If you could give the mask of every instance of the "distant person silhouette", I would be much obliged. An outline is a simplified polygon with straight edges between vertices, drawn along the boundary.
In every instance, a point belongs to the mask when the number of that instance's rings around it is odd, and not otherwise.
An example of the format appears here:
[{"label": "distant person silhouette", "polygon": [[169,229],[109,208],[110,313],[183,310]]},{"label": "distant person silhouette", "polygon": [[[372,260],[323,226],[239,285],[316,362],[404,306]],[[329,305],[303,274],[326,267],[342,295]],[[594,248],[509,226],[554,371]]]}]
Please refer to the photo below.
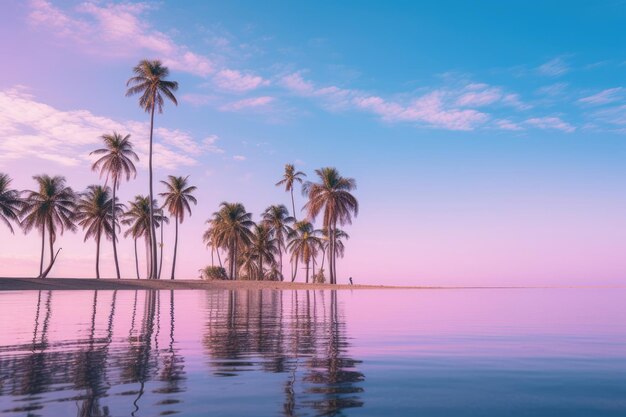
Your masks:
[{"label": "distant person silhouette", "polygon": [[351,285],[353,285],[353,282],[352,277],[349,277],[350,286]]}]

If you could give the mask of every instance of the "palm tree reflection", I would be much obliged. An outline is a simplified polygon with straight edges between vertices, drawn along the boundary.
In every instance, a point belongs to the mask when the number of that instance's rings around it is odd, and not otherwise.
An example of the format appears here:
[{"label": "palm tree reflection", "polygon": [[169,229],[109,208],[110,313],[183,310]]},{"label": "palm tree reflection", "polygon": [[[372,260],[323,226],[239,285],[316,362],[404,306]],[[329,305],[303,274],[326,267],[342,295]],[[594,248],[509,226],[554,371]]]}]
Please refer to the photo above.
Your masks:
[{"label": "palm tree reflection", "polygon": [[[340,315],[336,291],[330,291],[330,304],[325,306],[323,291],[318,294],[309,291],[284,293],[273,291],[229,291],[225,300],[220,294],[208,293],[208,314],[203,341],[215,375],[234,377],[245,371],[260,369],[267,372],[285,373],[283,415],[290,416],[308,414],[331,416],[342,415],[342,409],[364,405],[359,395],[364,391],[360,384],[365,377],[357,368],[359,361],[348,356],[349,345],[345,329],[345,323]],[[290,298],[290,308],[285,308],[284,297],[287,293]],[[316,305],[319,297],[323,306]]]}]

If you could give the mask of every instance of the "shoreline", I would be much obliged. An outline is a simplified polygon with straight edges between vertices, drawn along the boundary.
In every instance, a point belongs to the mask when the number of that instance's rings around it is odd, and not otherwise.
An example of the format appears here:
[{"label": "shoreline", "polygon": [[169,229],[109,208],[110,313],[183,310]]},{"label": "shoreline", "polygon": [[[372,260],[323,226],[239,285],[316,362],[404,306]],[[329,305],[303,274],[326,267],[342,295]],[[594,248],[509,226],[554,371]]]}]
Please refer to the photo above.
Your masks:
[{"label": "shoreline", "polygon": [[47,278],[43,279],[31,278],[0,278],[0,292],[7,291],[40,290],[180,290],[255,290],[263,289],[282,290],[448,290],[489,289],[493,290],[512,289],[604,289],[611,288],[624,290],[625,286],[400,286],[386,285],[308,284],[300,282],[252,281],[230,281],[178,280],[117,279],[111,278],[100,279],[88,278]]}]

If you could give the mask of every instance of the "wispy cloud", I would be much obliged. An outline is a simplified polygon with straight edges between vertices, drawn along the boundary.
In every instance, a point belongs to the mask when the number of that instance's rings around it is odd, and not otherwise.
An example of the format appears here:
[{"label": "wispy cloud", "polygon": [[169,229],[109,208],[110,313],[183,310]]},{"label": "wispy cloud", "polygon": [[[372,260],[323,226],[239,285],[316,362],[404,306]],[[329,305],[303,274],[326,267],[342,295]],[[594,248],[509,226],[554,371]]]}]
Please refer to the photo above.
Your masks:
[{"label": "wispy cloud", "polygon": [[498,128],[503,130],[518,131],[524,130],[523,127],[518,124],[507,119],[501,119],[503,120],[499,120],[495,121],[495,123],[498,127]]},{"label": "wispy cloud", "polygon": [[247,98],[230,103],[228,103],[220,107],[220,110],[225,111],[241,111],[245,110],[256,109],[256,110],[265,108],[272,103],[275,99],[270,96],[262,96],[258,97]]},{"label": "wispy cloud", "polygon": [[160,57],[170,69],[193,74],[202,77],[214,75],[216,84],[221,88],[232,91],[248,91],[268,83],[263,78],[250,72],[243,72],[222,67],[217,60],[207,55],[199,54],[193,51],[186,45],[176,42],[172,37],[157,29],[143,17],[154,6],[147,3],[100,3],[92,2],[84,3],[70,11],[59,9],[46,0],[31,0],[30,7],[29,22],[34,26],[48,30],[60,37],[70,40],[85,52],[108,56],[135,57],[141,53],[149,52]]},{"label": "wispy cloud", "polygon": [[[38,101],[21,89],[0,90],[0,135],[2,139],[3,152],[0,156],[0,162],[8,160],[34,160],[38,158],[55,162],[65,166],[75,166],[88,164],[91,160],[88,153],[101,144],[100,136],[105,133],[116,131],[125,134],[130,133],[136,149],[142,161],[139,166],[144,166],[147,158],[149,126],[148,122],[130,121],[119,121],[94,114],[87,110],[61,110]],[[196,164],[195,156],[199,155],[202,151],[188,133],[159,127],[155,132],[157,138],[154,148],[155,164],[159,167],[169,169]]]},{"label": "wispy cloud", "polygon": [[241,155],[234,155],[233,158],[234,160],[239,161],[245,161],[247,158],[245,156]]},{"label": "wispy cloud", "polygon": [[269,85],[269,81],[257,75],[251,74],[246,74],[236,70],[225,69],[218,72],[214,78],[216,85],[222,89],[238,92],[244,92],[256,89],[260,87]]},{"label": "wispy cloud", "polygon": [[569,133],[573,132],[576,130],[574,126],[562,120],[561,118],[553,116],[547,117],[541,117],[531,118],[525,121],[525,123],[531,126],[539,129],[552,130],[558,130]]},{"label": "wispy cloud", "polygon": [[624,88],[620,87],[614,88],[606,89],[596,94],[579,99],[577,102],[590,105],[601,105],[610,103],[615,102],[621,100],[624,96]]},{"label": "wispy cloud", "polygon": [[557,57],[543,64],[538,67],[538,71],[541,75],[553,77],[557,77],[565,74],[571,70],[569,66],[562,57]]}]

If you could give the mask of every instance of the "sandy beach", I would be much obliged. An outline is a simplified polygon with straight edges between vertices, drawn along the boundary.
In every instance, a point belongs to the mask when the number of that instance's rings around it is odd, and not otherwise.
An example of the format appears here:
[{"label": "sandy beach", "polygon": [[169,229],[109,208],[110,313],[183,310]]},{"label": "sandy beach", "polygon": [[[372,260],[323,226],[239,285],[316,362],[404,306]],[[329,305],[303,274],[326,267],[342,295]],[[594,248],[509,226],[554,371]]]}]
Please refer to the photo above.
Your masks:
[{"label": "sandy beach", "polygon": [[0,278],[0,291],[31,290],[122,290],[148,289],[179,290],[201,289],[205,290],[222,289],[265,289],[288,290],[355,290],[378,289],[424,289],[437,287],[409,287],[374,285],[344,285],[314,284],[266,281],[214,281],[192,280],[174,280],[164,279],[160,280],[112,279],[48,278],[44,279],[28,278]]}]

